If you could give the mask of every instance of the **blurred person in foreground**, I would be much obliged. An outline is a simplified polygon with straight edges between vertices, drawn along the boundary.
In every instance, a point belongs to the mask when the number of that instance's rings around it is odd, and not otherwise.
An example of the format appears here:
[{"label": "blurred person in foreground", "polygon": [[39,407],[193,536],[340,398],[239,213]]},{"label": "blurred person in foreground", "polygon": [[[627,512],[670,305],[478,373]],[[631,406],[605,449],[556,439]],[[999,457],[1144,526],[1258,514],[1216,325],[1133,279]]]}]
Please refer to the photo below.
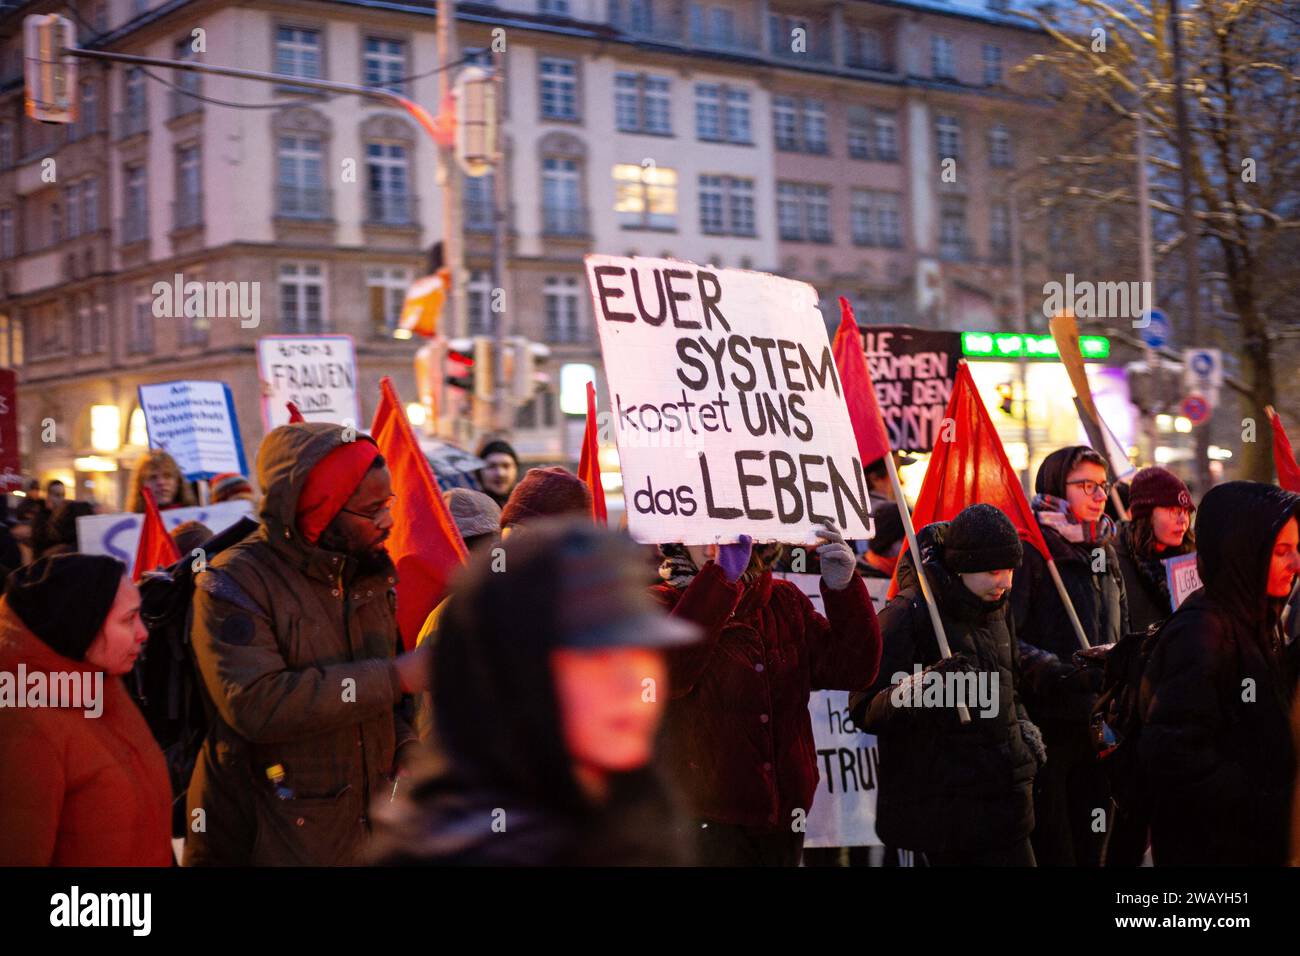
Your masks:
[{"label": "blurred person in foreground", "polygon": [[[106,556],[70,554],[45,558],[12,572],[0,608],[0,812],[0,866],[172,866],[170,785],[164,757],[122,681],[145,646],[147,634],[140,617],[140,596],[121,562]],[[26,687],[9,689],[28,696],[24,703],[6,697],[2,676],[16,676],[23,668]],[[31,699],[37,675],[47,690],[39,703]]]},{"label": "blurred person in foreground", "polygon": [[674,804],[653,766],[655,739],[669,691],[664,650],[697,640],[699,629],[659,611],[642,584],[640,549],[621,536],[574,518],[539,521],[504,543],[506,570],[494,573],[490,554],[477,554],[457,584],[440,627],[433,656],[432,694],[446,763],[420,779],[395,805],[381,799],[373,811],[378,825],[373,857],[382,864],[547,865],[669,865],[690,862],[675,825]]}]

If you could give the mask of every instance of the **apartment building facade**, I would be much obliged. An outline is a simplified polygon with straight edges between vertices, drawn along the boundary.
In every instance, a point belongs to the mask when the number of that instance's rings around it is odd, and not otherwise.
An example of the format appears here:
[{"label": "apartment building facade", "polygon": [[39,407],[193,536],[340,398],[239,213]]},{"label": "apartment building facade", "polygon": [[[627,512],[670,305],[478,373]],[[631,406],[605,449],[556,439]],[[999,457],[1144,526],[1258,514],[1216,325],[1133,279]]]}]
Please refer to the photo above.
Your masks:
[{"label": "apartment building facade", "polygon": [[[666,256],[785,274],[816,285],[830,324],[836,295],[852,296],[863,320],[971,328],[1001,328],[1010,312],[1007,179],[1022,162],[1045,102],[1011,73],[1045,39],[999,8],[952,2],[505,0],[458,4],[458,40],[464,50],[504,42],[508,265],[499,290],[491,281],[492,177],[465,181],[462,207],[467,325],[445,329],[450,336],[487,334],[497,322],[550,348],[545,386],[516,416],[516,442],[530,460],[563,460],[576,454],[576,424],[557,407],[558,368],[569,362],[600,363],[581,259],[588,252]],[[404,289],[425,271],[444,219],[433,144],[403,111],[367,101],[232,78],[80,61],[79,121],[64,129],[22,117],[20,18],[59,6],[35,1],[0,17],[0,363],[19,369],[20,438],[26,469],[42,479],[60,477],[113,506],[121,502],[130,465],[145,449],[135,387],[177,378],[219,379],[232,385],[250,466],[263,431],[255,346],[262,334],[331,332],[352,335],[358,355],[363,423],[369,421],[383,374],[414,401],[413,342],[393,337]],[[438,101],[432,2],[149,0],[73,2],[82,46],[393,88],[430,107]],[[183,280],[250,283],[261,303],[257,328],[233,316],[157,315],[155,285]]]}]

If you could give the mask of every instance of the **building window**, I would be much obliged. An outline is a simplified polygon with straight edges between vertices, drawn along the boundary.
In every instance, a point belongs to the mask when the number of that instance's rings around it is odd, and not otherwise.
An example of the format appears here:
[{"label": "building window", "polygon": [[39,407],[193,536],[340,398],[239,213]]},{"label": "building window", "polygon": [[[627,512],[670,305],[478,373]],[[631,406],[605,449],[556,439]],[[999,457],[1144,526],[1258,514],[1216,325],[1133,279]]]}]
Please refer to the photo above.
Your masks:
[{"label": "building window", "polygon": [[578,236],[586,234],[585,216],[581,200],[581,181],[578,160],[559,157],[546,157],[543,161],[543,230],[546,235]]},{"label": "building window", "polygon": [[969,259],[969,243],[966,232],[966,211],[964,201],[946,197],[941,206],[940,213],[940,257],[950,260],[961,261]]},{"label": "building window", "polygon": [[403,81],[406,68],[406,44],[400,40],[368,36],[364,41],[363,81],[366,86],[385,89],[399,94],[404,92]]},{"label": "building window", "polygon": [[778,203],[778,220],[780,239],[788,241],[809,241],[823,243],[831,242],[830,215],[830,187],[825,185],[784,182],[779,182],[777,187]]},{"label": "building window", "polygon": [[491,296],[492,288],[488,272],[481,270],[473,270],[466,288],[468,325],[467,334],[471,336],[490,334],[495,331],[491,307]]},{"label": "building window", "polygon": [[700,140],[728,142],[747,145],[751,143],[750,95],[747,90],[722,86],[715,84],[697,84],[696,89],[696,115],[697,135]]},{"label": "building window", "polygon": [[954,42],[951,38],[935,34],[931,38],[931,50],[932,74],[935,78],[948,79],[956,79],[956,72]]},{"label": "building window", "polygon": [[701,3],[690,3],[688,10],[690,40],[697,44],[731,49],[737,47],[737,37],[735,12],[729,8],[715,5],[707,8]]},{"label": "building window", "polygon": [[89,296],[80,296],[78,302],[75,319],[74,336],[74,350],[76,354],[81,355],[93,353],[93,332],[92,328],[94,312]]},{"label": "building window", "polygon": [[99,231],[99,222],[98,215],[99,209],[97,185],[97,178],[92,177],[83,182],[82,195],[83,211],[82,218],[84,230],[87,234]]},{"label": "building window", "polygon": [[936,120],[936,138],[937,154],[940,162],[946,159],[960,159],[961,149],[961,131],[960,124],[957,118],[952,116],[939,116]]},{"label": "building window", "polygon": [[22,353],[22,327],[21,322],[4,313],[0,313],[0,367],[15,368],[21,366],[23,358]]},{"label": "building window", "polygon": [[323,146],[320,137],[305,135],[280,135],[278,139],[278,169],[277,214],[297,218],[325,218],[326,210],[323,165]]},{"label": "building window", "polygon": [[75,238],[81,234],[81,185],[77,183],[72,183],[65,189],[64,207],[66,211],[66,238]]},{"label": "building window", "polygon": [[573,60],[550,58],[543,58],[540,63],[540,87],[541,117],[547,119],[578,120],[577,92],[577,64]]},{"label": "building window", "polygon": [[700,230],[707,234],[751,237],[755,236],[754,181],[750,179],[718,175],[700,175],[699,183]]},{"label": "building window", "polygon": [[495,199],[494,176],[491,172],[480,177],[465,177],[463,181],[464,227],[468,232],[489,233],[495,229]]},{"label": "building window", "polygon": [[368,143],[366,147],[367,155],[367,219],[372,222],[397,225],[409,224],[413,221],[409,189],[408,154],[406,146],[393,143]]},{"label": "building window", "polygon": [[50,245],[54,245],[62,241],[66,236],[63,223],[62,207],[60,203],[56,201],[51,203],[49,209],[50,237]]},{"label": "building window", "polygon": [[123,241],[128,243],[143,241],[147,236],[147,220],[148,202],[145,167],[141,164],[126,166],[125,173],[126,192],[124,206]]},{"label": "building window", "polygon": [[147,286],[139,286],[136,290],[132,306],[131,321],[127,339],[127,351],[133,353],[152,352],[154,347],[153,296]]},{"label": "building window", "polygon": [[[201,108],[201,101],[196,98],[200,88],[200,74],[190,70],[173,70],[174,89],[172,95],[172,116],[176,117],[196,111]],[[193,40],[189,37],[184,37],[176,42],[174,49],[174,59],[181,61],[195,60],[195,52],[193,48]]]},{"label": "building window", "polygon": [[77,139],[94,133],[98,127],[98,86],[94,80],[83,80],[80,86],[80,98],[79,113],[75,123],[70,126],[69,131],[70,138]]},{"label": "building window", "polygon": [[[825,36],[819,32],[815,33],[812,21],[804,17],[774,14],[769,15],[770,50],[778,57],[793,58],[811,57],[817,59],[825,59]],[[798,53],[795,49],[795,37],[803,37],[803,47]]]},{"label": "building window", "polygon": [[900,194],[861,189],[856,189],[852,191],[850,214],[853,241],[855,245],[897,248],[902,246],[901,219],[901,199]]},{"label": "building window", "polygon": [[146,101],[145,78],[143,70],[137,66],[126,70],[124,74],[124,108],[128,116],[135,117],[142,117],[146,110]]},{"label": "building window", "polygon": [[671,135],[670,82],[667,78],[634,73],[620,72],[615,75],[615,119],[617,128],[624,132],[639,132],[663,135]]},{"label": "building window", "polygon": [[584,340],[580,328],[579,309],[580,305],[579,284],[576,277],[547,276],[544,291],[545,341],[553,343],[576,343]]},{"label": "building window", "polygon": [[711,141],[719,141],[723,139],[722,120],[722,88],[714,84],[696,84],[696,121],[697,137],[702,140]]},{"label": "building window", "polygon": [[1004,78],[1003,70],[1002,51],[1000,46],[985,43],[982,48],[983,60],[983,78],[985,85],[1000,85]]},{"label": "building window", "polygon": [[677,197],[677,170],[654,165],[616,164],[613,169],[616,191],[615,209],[622,227],[663,230],[676,229]]},{"label": "building window", "polygon": [[0,126],[0,168],[10,168],[14,163],[14,123],[10,121],[1,121]]},{"label": "building window", "polygon": [[752,144],[750,105],[750,94],[746,89],[726,88],[726,125],[727,137],[730,142],[738,144]]},{"label": "building window", "polygon": [[201,177],[199,147],[195,145],[188,145],[176,149],[176,177],[173,226],[178,229],[196,226],[202,221]]},{"label": "building window", "polygon": [[1011,168],[1014,164],[1010,130],[1004,125],[998,124],[991,129],[989,135],[989,156],[990,166],[997,168]]},{"label": "building window", "polygon": [[989,210],[990,236],[990,257],[997,261],[1006,261],[1010,256],[1011,240],[1009,210],[1008,204],[1004,202],[996,202],[991,205]]},{"label": "building window", "polygon": [[821,154],[828,153],[826,111],[823,101],[812,99],[803,99],[787,96],[774,97],[774,126],[777,148],[781,150]]},{"label": "building window", "polygon": [[366,279],[371,327],[376,335],[390,337],[397,328],[406,294],[412,280],[410,269],[398,267],[372,267],[367,269]]},{"label": "building window", "polygon": [[14,209],[6,207],[0,210],[0,258],[13,258],[16,254]]},{"label": "building window", "polygon": [[279,289],[282,331],[292,333],[311,334],[325,331],[324,302],[324,282],[321,265],[317,263],[282,263],[279,270]]},{"label": "building window", "polygon": [[539,13],[554,15],[568,15],[570,12],[569,0],[539,0]]},{"label": "building window", "polygon": [[848,114],[847,135],[847,146],[848,154],[851,158],[866,160],[870,159],[872,155],[873,127],[872,129],[870,112],[866,108],[850,106]]},{"label": "building window", "polygon": [[849,30],[846,39],[846,61],[848,66],[861,69],[884,71],[890,69],[885,52],[885,42],[881,31],[873,28],[858,27]]},{"label": "building window", "polygon": [[313,79],[319,79],[322,75],[322,63],[321,36],[318,30],[308,29],[286,26],[278,26],[276,34],[275,57],[275,72],[284,75]]}]

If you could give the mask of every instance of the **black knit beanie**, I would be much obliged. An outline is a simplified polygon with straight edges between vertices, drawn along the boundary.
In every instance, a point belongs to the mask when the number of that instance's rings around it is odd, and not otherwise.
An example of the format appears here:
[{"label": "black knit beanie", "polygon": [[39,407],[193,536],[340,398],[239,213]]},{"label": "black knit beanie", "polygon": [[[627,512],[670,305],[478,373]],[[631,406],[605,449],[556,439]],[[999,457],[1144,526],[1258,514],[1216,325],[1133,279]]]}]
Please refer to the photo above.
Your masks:
[{"label": "black knit beanie", "polygon": [[485,460],[490,454],[502,453],[507,455],[512,458],[517,466],[519,465],[519,459],[517,453],[509,443],[500,439],[495,439],[487,442],[478,450],[477,457]]},{"label": "black knit beanie", "polygon": [[945,536],[943,550],[943,563],[952,572],[961,574],[1019,568],[1023,555],[1023,548],[1015,526],[1001,510],[989,504],[979,503],[967,507],[952,520]]},{"label": "black knit beanie", "polygon": [[103,624],[114,602],[126,568],[122,562],[107,556],[72,553],[45,557],[14,571],[7,580],[5,598],[9,606],[35,636],[56,652],[72,660],[81,661]]}]

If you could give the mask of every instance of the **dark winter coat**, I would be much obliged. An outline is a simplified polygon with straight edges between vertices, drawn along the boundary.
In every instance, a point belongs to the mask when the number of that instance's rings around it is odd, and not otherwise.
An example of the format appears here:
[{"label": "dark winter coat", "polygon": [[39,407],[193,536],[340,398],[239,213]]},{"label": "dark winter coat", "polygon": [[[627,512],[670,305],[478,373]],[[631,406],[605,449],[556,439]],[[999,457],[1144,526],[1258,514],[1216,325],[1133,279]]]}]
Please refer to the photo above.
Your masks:
[{"label": "dark winter coat", "polygon": [[[1286,862],[1295,761],[1289,726],[1289,703],[1279,619],[1281,602],[1267,598],[1266,583],[1273,542],[1286,521],[1300,513],[1300,496],[1255,482],[1229,482],[1206,494],[1197,517],[1198,568],[1204,586],[1185,601],[1165,626],[1145,671],[1140,697],[1144,720],[1139,746],[1150,795],[1152,848],[1156,864],[1281,864]],[[1254,700],[1242,700],[1250,688]]]},{"label": "dark winter coat", "polygon": [[1125,523],[1116,537],[1115,552],[1124,582],[1130,630],[1137,632],[1145,631],[1152,624],[1160,624],[1172,614],[1171,601],[1164,575],[1165,570],[1161,560],[1190,552],[1190,548],[1171,548],[1161,553],[1160,558],[1143,560],[1134,554],[1131,539],[1131,523]]},{"label": "dark winter coat", "polygon": [[[1025,703],[1033,720],[1045,725],[1064,720],[1085,727],[1097,694],[1062,688],[1059,679],[1075,670],[1071,657],[1081,647],[1065,607],[1051,577],[1046,561],[1036,547],[1026,546],[1022,566],[1015,574],[1010,602],[1025,675],[1024,688]],[[1113,643],[1129,630],[1124,582],[1113,545],[1078,544],[1068,541],[1053,528],[1039,525],[1090,645]],[[1095,564],[1103,570],[1094,571],[1094,548],[1103,549]]]},{"label": "dark winter coat", "polygon": [[[259,484],[266,491],[261,506],[262,528],[217,556],[196,580],[192,642],[198,666],[217,713],[189,784],[188,813],[203,809],[206,831],[188,833],[185,864],[333,865],[357,863],[369,833],[368,808],[373,795],[390,791],[396,749],[416,736],[394,710],[402,694],[393,658],[396,645],[394,570],[360,577],[352,558],[308,544],[297,530],[294,511],[309,470],[344,440],[341,428],[323,423],[310,423],[270,433],[259,450]],[[285,769],[284,787],[294,792],[294,799],[277,799],[265,771],[277,763]]]},{"label": "dark winter coat", "polygon": [[1038,763],[1022,737],[1018,715],[1018,652],[1006,599],[994,606],[982,601],[942,565],[943,541],[948,522],[929,524],[918,532],[927,578],[933,591],[951,650],[969,658],[977,671],[997,674],[997,714],[984,718],[972,704],[970,724],[960,725],[955,711],[896,706],[890,697],[898,674],[912,675],[914,664],[926,668],[940,660],[940,651],[909,553],[899,563],[899,593],[879,616],[884,645],[879,675],[870,689],[850,696],[850,713],[857,727],[878,737],[880,785],[877,801],[877,832],[888,846],[937,853],[965,853],[1009,847],[1028,838],[1033,826],[1032,784]]},{"label": "dark winter coat", "polygon": [[879,626],[864,582],[856,575],[840,592],[821,587],[827,617],[818,614],[798,586],[764,572],[746,586],[729,584],[718,565],[709,561],[684,590],[661,584],[655,594],[677,615],[704,626],[707,636],[701,643],[669,652],[671,698],[666,717],[666,754],[676,778],[700,819],[770,831],[788,829],[797,810],[809,811],[819,778],[808,702],[812,689],[857,691],[869,686],[876,676],[881,654]]},{"label": "dark winter coat", "polygon": [[[170,840],[171,796],[166,763],[141,713],[128,695],[121,677],[102,675],[102,714],[91,718],[84,710],[61,707],[0,707],[0,866],[167,867],[174,863]],[[65,675],[80,671],[88,682],[95,668],[57,653],[28,629],[6,601],[0,600],[0,671],[16,676],[22,663],[30,674]]]}]

